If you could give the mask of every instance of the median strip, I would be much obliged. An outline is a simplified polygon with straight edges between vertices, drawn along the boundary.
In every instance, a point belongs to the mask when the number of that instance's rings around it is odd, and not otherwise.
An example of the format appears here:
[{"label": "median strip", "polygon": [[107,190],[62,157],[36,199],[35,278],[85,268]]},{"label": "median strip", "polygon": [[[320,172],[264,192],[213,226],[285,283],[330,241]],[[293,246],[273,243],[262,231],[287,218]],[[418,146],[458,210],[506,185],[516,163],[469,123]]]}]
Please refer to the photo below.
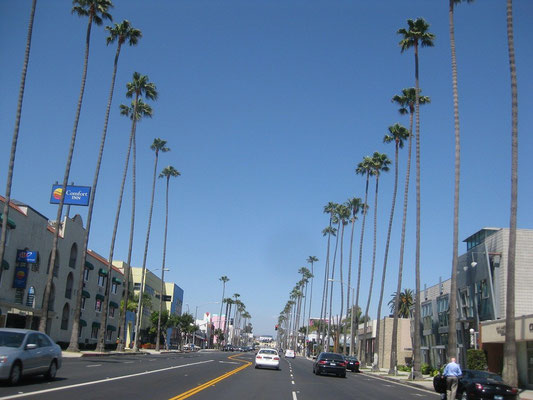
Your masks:
[{"label": "median strip", "polygon": [[232,359],[245,363],[237,368],[214,379],[202,384],[179,395],[168,400],[182,400],[192,396],[205,389],[231,376],[252,365],[252,363],[241,359],[235,358],[239,355],[235,355],[227,358]]}]

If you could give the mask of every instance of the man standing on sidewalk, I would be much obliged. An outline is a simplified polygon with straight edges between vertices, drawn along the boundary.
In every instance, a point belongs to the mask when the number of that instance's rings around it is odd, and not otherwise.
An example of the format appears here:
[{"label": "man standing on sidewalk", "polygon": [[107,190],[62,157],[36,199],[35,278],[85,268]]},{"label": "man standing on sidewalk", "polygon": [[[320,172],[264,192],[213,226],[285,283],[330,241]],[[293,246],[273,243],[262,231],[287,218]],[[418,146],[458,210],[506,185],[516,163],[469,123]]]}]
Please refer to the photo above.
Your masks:
[{"label": "man standing on sidewalk", "polygon": [[457,388],[458,384],[458,377],[462,375],[461,367],[456,362],[456,360],[453,356],[450,360],[450,363],[447,364],[444,370],[443,374],[446,378],[447,390],[446,389],[447,400],[454,400],[456,397]]}]

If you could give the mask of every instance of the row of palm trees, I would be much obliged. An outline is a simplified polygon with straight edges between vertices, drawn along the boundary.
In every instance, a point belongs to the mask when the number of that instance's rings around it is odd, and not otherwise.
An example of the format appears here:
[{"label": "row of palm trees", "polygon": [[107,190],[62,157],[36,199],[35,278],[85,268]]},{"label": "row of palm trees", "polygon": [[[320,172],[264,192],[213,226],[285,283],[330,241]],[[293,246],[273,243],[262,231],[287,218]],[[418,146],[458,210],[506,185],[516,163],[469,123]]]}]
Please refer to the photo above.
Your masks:
[{"label": "row of palm trees", "polygon": [[[387,271],[387,262],[398,184],[399,151],[408,140],[408,152],[404,191],[404,198],[396,298],[392,301],[394,318],[390,367],[393,374],[397,361],[397,336],[405,243],[405,236],[412,152],[412,137],[414,131],[415,143],[416,206],[415,270],[413,357],[412,379],[421,378],[420,327],[421,318],[420,313],[420,199],[420,105],[430,104],[430,97],[422,96],[419,81],[419,48],[434,47],[435,35],[429,32],[429,24],[422,18],[407,21],[407,27],[397,30],[402,39],[399,44],[402,52],[413,49],[415,58],[415,87],[403,89],[401,94],[394,96],[392,101],[399,105],[400,114],[409,116],[409,130],[398,123],[389,127],[383,142],[395,144],[395,157],[394,166],[395,174],[392,201],[384,253],[381,286],[378,304],[378,322],[381,317],[384,283]],[[375,269],[379,180],[381,173],[388,171],[391,162],[385,154],[376,152],[371,156],[367,156],[357,165],[356,174],[366,177],[364,200],[353,198],[344,204],[328,203],[323,212],[329,215],[329,224],[322,232],[327,238],[327,246],[319,328],[319,345],[330,342],[332,322],[332,297],[335,278],[335,267],[340,236],[339,274],[340,278],[340,312],[337,323],[337,339],[343,316],[343,260],[344,226],[350,221],[352,225],[347,287],[347,311],[350,304],[349,296],[352,270],[353,227],[359,213],[363,213],[354,311],[358,310],[363,247],[366,217],[368,209],[368,190],[370,178],[375,178],[373,249],[368,298],[364,315],[367,317],[371,301]],[[506,334],[503,376],[505,380],[512,385],[517,385],[517,370],[514,319],[514,290],[517,196],[517,91],[516,72],[513,37],[512,0],[507,0],[507,30],[511,76],[512,114],[511,215],[510,221],[509,258],[507,285]],[[455,293],[457,289],[458,229],[460,169],[460,139],[458,105],[457,72],[453,16],[454,6],[463,0],[449,0],[450,36],[452,55],[452,78],[454,105],[455,159],[454,171],[455,175],[453,237],[453,254],[451,274],[451,293]],[[293,331],[294,322],[289,317],[298,315],[298,305],[301,301],[301,286],[297,285],[278,320],[278,325],[284,330]],[[455,296],[450,296],[449,311],[449,332],[456,332],[457,310]],[[373,367],[377,369],[381,329],[377,323]],[[455,357],[457,350],[457,337],[451,333],[448,337],[448,354]],[[365,356],[365,339],[359,347],[360,356]],[[335,240],[332,263],[330,261],[332,236]],[[338,351],[339,340],[335,340],[335,350]],[[327,324],[322,323],[327,318]]]},{"label": "row of palm trees", "polygon": [[[148,76],[135,72],[132,81],[127,84],[126,97],[133,99],[130,106],[120,104],[120,114],[129,118],[132,122],[114,225],[108,261],[108,278],[111,269],[122,201],[130,157],[132,161],[132,209],[127,263],[124,272],[126,277],[123,304],[127,304],[130,293],[129,280],[135,221],[136,167],[136,138],[137,122],[146,117],[152,117],[152,108],[145,100],[157,100],[158,94],[155,84],[149,81]],[[141,31],[133,27],[128,20],[104,28],[110,33],[106,40],[107,44],[118,43],[114,59],[110,88],[92,187],[92,195],[89,202],[87,217],[86,233],[83,246],[80,274],[69,350],[78,352],[78,337],[81,309],[82,277],[87,255],[87,249],[93,213],[94,203],[108,128],[108,124],[115,87],[119,59],[123,45],[135,46],[142,37]],[[69,177],[84,94],[88,67],[92,25],[102,26],[104,20],[113,20],[109,10],[114,7],[110,0],[73,0],[72,14],[88,18],[81,84],[62,187],[64,193]],[[21,116],[26,74],[29,58],[33,25],[37,1],[33,0],[32,4],[19,98],[9,165],[4,210],[4,215],[8,217],[15,157]],[[156,138],[150,148],[155,152],[153,181],[148,226],[144,252],[141,285],[136,324],[136,337],[138,338],[141,325],[142,306],[141,302],[149,240],[159,153],[169,151],[165,140]],[[166,178],[166,206],[165,243],[163,252],[162,279],[164,279],[168,217],[168,199],[169,179],[181,175],[174,167],[168,166],[159,174],[159,178]],[[103,309],[101,315],[102,320],[98,338],[97,350],[103,351],[105,343],[105,333],[109,299],[110,279],[107,279]],[[48,273],[42,307],[42,315],[38,329],[45,332],[48,321],[48,313],[53,274]],[[53,264],[57,255],[58,238],[65,197],[62,196],[58,207],[50,260]],[[0,237],[0,259],[2,259],[5,251],[6,225],[2,223],[2,233]],[[119,350],[124,348],[126,330],[122,328],[122,335],[120,339]],[[124,327],[126,314],[122,312],[119,326]],[[137,339],[134,347],[137,349]]]},{"label": "row of palm trees", "polygon": [[[239,345],[241,327],[240,329],[241,321],[243,324],[242,331],[250,334],[252,329],[249,321],[252,317],[250,313],[246,310],[246,306],[240,299],[240,293],[234,293],[233,297],[225,298],[226,283],[231,279],[224,275],[219,278],[223,285],[222,298],[220,303],[219,326],[215,331],[217,338],[217,343],[221,346],[228,344],[230,324],[233,319],[233,328],[232,345]],[[225,316],[223,329],[221,328],[222,314],[223,306],[225,303]],[[235,307],[232,311],[233,305]]]}]

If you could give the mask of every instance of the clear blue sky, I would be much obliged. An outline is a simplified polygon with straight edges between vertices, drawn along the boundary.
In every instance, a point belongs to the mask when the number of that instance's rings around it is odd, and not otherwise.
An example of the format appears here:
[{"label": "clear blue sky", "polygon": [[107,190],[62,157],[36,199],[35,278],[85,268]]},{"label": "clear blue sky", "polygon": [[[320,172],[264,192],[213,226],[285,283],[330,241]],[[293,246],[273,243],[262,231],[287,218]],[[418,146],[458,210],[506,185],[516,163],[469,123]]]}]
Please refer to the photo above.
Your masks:
[{"label": "clear blue sky", "polygon": [[[430,96],[433,104],[422,108],[422,237],[421,256],[422,282],[431,285],[449,277],[451,268],[453,193],[453,117],[447,0],[435,1],[254,1],[246,0],[210,1],[114,0],[114,23],[127,19],[144,34],[137,48],[123,47],[91,233],[90,248],[107,256],[130,125],[118,112],[119,103],[125,103],[125,86],[135,70],[148,75],[160,91],[153,118],[138,125],[138,201],[133,265],[141,266],[146,230],[154,155],[149,146],[155,137],[166,139],[172,151],[161,155],[159,169],[171,164],[183,174],[172,182],[167,276],[185,290],[185,301],[193,311],[218,313],[218,305],[201,305],[221,299],[221,274],[230,277],[226,294],[240,293],[258,334],[273,334],[275,322],[299,276],[297,271],[311,254],[318,257],[317,276],[322,276],[326,242],[320,233],[329,220],[321,211],[328,201],[343,202],[352,196],[364,196],[364,179],[353,172],[359,160],[377,150],[393,156],[393,146],[381,143],[389,125],[398,122],[409,125],[389,99],[406,87],[414,86],[414,57],[411,50],[401,55],[396,32],[409,18],[424,17],[437,37],[434,48],[420,50],[420,78],[423,94]],[[507,227],[509,223],[510,185],[510,83],[507,51],[505,1],[482,0],[456,7],[456,28],[462,144],[462,166],[460,228],[461,240],[485,226]],[[51,183],[62,181],[79,90],[87,20],[70,14],[71,1],[38,1],[14,178],[12,197],[28,204],[54,220],[57,207],[49,204]],[[116,46],[105,45],[106,31],[93,26],[88,75],[70,180],[81,185],[91,185],[101,132]],[[5,145],[0,148],[0,189],[4,190],[31,0],[5,0],[0,2],[0,131]],[[519,92],[520,173],[518,227],[533,228],[531,172],[528,160],[532,147],[533,56],[532,37],[533,1],[515,0],[514,18]],[[378,236],[378,258],[373,299],[377,300],[393,181],[392,172],[381,179]],[[159,180],[148,261],[150,270],[161,267],[164,220],[164,183]],[[402,201],[399,197],[390,253],[385,305],[396,286]],[[414,184],[408,223],[404,287],[414,287]],[[127,259],[130,201],[124,201],[115,258]],[[371,256],[372,223],[367,224],[361,303],[366,304]],[[71,213],[86,216],[86,208],[73,209]],[[407,151],[400,154],[403,175]],[[318,289],[315,293],[314,315],[318,312]],[[377,301],[369,309],[375,318]]]}]

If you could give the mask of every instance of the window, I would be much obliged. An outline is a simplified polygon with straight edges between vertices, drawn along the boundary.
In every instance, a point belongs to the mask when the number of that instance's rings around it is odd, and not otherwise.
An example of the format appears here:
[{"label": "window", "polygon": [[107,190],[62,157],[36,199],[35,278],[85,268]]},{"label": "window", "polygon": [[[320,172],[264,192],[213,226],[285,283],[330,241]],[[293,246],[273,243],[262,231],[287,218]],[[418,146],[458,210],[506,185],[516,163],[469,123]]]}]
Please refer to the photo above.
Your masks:
[{"label": "window", "polygon": [[98,277],[98,286],[100,287],[104,287],[105,285],[106,279],[105,281],[106,277],[103,275],[99,274]]},{"label": "window", "polygon": [[465,318],[470,318],[473,316],[472,303],[472,299],[469,295],[469,291],[467,287],[464,289],[460,290],[460,303],[462,316]]},{"label": "window", "polygon": [[90,272],[89,268],[84,268],[84,273],[83,278],[84,282],[87,282],[89,279],[89,272]]},{"label": "window", "polygon": [[95,301],[95,311],[100,312],[101,312],[102,306],[102,299],[101,301],[98,297]]},{"label": "window", "polygon": [[68,330],[69,316],[69,307],[68,303],[66,303],[63,308],[62,314],[61,325],[61,329],[64,330]]},{"label": "window", "polygon": [[112,337],[112,333],[113,331],[109,329],[106,332],[106,339],[107,341],[111,341]]},{"label": "window", "polygon": [[140,291],[141,285],[141,283],[134,283],[134,290],[139,291]]},{"label": "window", "polygon": [[38,334],[38,341],[39,347],[47,347],[52,346],[52,344],[50,340],[46,336],[42,334]]},{"label": "window", "polygon": [[69,267],[75,269],[76,267],[77,256],[78,252],[77,245],[76,243],[73,243],[70,252],[69,263]]},{"label": "window", "polygon": [[489,298],[489,293],[487,281],[486,279],[485,279],[480,282],[480,291],[482,299],[486,299]]},{"label": "window", "polygon": [[18,304],[23,304],[24,293],[24,289],[20,288],[17,288],[15,292],[15,303]]},{"label": "window", "polygon": [[26,306],[34,308],[35,306],[35,289],[32,285],[28,290],[27,296],[26,299]]},{"label": "window", "polygon": [[93,339],[97,339],[98,336],[99,326],[93,324],[91,332],[91,338]]},{"label": "window", "polygon": [[72,272],[70,272],[67,277],[65,292],[65,298],[70,299],[71,299],[72,295],[73,280],[73,276]]},{"label": "window", "polygon": [[41,254],[37,253],[36,262],[31,264],[31,271],[36,272],[38,272],[40,267],[40,255]]},{"label": "window", "polygon": [[85,307],[86,297],[82,296],[81,301],[81,310],[85,310]]},{"label": "window", "polygon": [[432,327],[432,306],[431,302],[425,304],[422,304],[421,310],[422,312],[422,317],[423,329],[426,330],[430,330]]},{"label": "window", "polygon": [[118,287],[117,283],[113,282],[112,281],[112,285],[111,290],[112,294],[116,294],[117,292]]},{"label": "window", "polygon": [[151,287],[149,285],[145,285],[145,292],[152,296],[156,295],[155,294],[155,290]]},{"label": "window", "polygon": [[448,325],[448,316],[449,300],[448,295],[447,295],[437,298],[437,308],[439,324],[439,327],[447,327]]},{"label": "window", "polygon": [[109,306],[109,312],[108,314],[110,318],[114,318],[115,314],[115,307],[111,306]]}]

